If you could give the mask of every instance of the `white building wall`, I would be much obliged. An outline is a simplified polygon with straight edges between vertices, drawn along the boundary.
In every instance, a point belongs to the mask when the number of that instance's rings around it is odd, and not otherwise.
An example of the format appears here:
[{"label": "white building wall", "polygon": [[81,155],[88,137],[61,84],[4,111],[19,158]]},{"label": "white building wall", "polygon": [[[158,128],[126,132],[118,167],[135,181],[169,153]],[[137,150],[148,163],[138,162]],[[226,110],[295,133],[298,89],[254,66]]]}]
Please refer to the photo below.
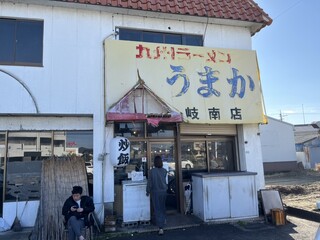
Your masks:
[{"label": "white building wall", "polygon": [[[37,211],[39,207],[39,201],[25,201],[21,202],[17,202],[19,203],[13,202],[9,202],[5,203],[4,207],[3,218],[6,223],[11,227],[14,222],[15,218],[17,214],[19,220],[22,227],[33,227],[35,224],[36,219],[37,215]],[[17,208],[17,212],[16,211]]]},{"label": "white building wall", "polygon": [[267,163],[272,162],[284,162],[297,161],[295,146],[294,131],[294,126],[288,123],[277,120],[269,117],[268,120],[268,124],[260,125],[261,143],[263,159],[263,162]]},{"label": "white building wall", "polygon": [[258,124],[245,124],[238,127],[238,137],[239,147],[240,163],[240,167],[242,171],[257,172],[256,180],[256,184],[257,190],[263,189],[265,187],[265,183],[262,158],[261,144]]},{"label": "white building wall", "polygon": [[[128,16],[103,12],[76,9],[7,3],[0,2],[0,14],[4,17],[12,17],[38,19],[44,19],[44,51],[43,67],[0,66],[0,69],[12,74],[25,83],[33,94],[39,107],[40,113],[100,114],[104,114],[101,101],[104,76],[104,62],[103,41],[106,37],[115,32],[115,27],[124,26],[160,31],[199,34],[206,32],[205,45],[209,47],[250,49],[251,43],[251,37],[249,32],[246,28],[216,25],[209,25],[206,30],[206,23],[200,23],[169,20],[146,17]],[[1,86],[0,93],[4,97],[0,109],[1,113],[35,113],[34,106],[29,95],[14,79],[1,72],[0,82]]]},{"label": "white building wall", "polygon": [[[100,11],[96,11],[15,3],[0,2],[0,16],[5,17],[39,19],[44,20],[44,30],[43,67],[0,66],[0,69],[13,75],[26,84],[34,97],[41,113],[64,114],[88,114],[93,115],[94,147],[94,200],[102,220],[103,212],[102,203],[107,202],[112,202],[114,198],[114,192],[113,187],[107,187],[103,184],[111,184],[113,180],[112,168],[103,169],[110,163],[104,161],[109,157],[104,157],[107,150],[105,139],[110,139],[111,129],[105,129],[104,84],[104,63],[103,40],[108,37],[113,37],[116,27],[128,27],[159,31],[166,31],[176,33],[205,34],[204,46],[209,47],[243,49],[251,49],[251,36],[248,28],[209,24],[176,20],[114,14]],[[0,93],[2,100],[0,107],[0,113],[35,113],[35,107],[29,95],[18,82],[4,73],[0,71]],[[250,144],[244,145],[245,159],[248,171],[258,172],[259,178],[258,187],[264,185],[264,181],[260,174],[262,163],[260,148],[260,140],[257,136],[257,127],[252,125],[243,127],[243,134]],[[50,125],[45,127],[50,129]]]}]

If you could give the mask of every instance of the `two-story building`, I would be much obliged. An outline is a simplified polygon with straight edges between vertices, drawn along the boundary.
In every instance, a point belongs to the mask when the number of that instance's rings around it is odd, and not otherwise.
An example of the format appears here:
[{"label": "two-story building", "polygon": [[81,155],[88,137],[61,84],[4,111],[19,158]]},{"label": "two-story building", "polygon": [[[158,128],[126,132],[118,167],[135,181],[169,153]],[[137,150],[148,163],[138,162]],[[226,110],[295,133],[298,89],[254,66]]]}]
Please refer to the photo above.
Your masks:
[{"label": "two-story building", "polygon": [[[16,204],[16,191],[23,183],[25,191],[19,196],[19,212],[29,202],[21,220],[22,226],[30,226],[34,224],[40,196],[41,162],[53,155],[59,156],[72,152],[88,158],[84,159],[93,164],[92,194],[96,207],[96,213],[102,223],[106,214],[124,215],[126,211],[124,201],[123,184],[132,181],[132,175],[139,171],[145,181],[155,155],[161,155],[169,172],[168,209],[178,212],[184,212],[184,185],[194,180],[194,213],[205,221],[256,216],[258,207],[256,192],[265,186],[258,124],[266,122],[256,51],[252,50],[251,37],[273,21],[253,0],[167,1],[81,0],[0,0],[0,154],[3,186],[1,198],[2,216],[10,225],[13,221]],[[118,135],[130,140],[130,161],[127,166],[118,168],[112,164],[110,143]],[[204,216],[204,191],[212,202],[216,196],[223,196],[216,201],[223,205],[209,216]],[[248,200],[247,195],[252,193],[254,197]],[[230,202],[226,210],[225,200]],[[204,187],[202,193],[196,191]]]}]

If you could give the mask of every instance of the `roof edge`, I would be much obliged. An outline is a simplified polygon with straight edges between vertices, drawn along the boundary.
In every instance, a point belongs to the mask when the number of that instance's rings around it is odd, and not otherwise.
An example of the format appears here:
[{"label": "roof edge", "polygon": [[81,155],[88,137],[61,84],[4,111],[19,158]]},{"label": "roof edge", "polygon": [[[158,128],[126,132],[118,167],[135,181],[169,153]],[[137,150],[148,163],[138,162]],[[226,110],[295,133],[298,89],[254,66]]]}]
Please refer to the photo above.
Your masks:
[{"label": "roof edge", "polygon": [[195,22],[200,23],[206,23],[222,25],[231,26],[247,27],[250,31],[251,35],[252,36],[266,26],[271,24],[272,20],[256,3],[251,0],[248,0],[249,3],[259,9],[264,20],[264,23],[255,22],[251,21],[247,21],[232,19],[221,18],[202,16],[195,16],[179,14],[167,13],[151,11],[132,9],[121,7],[107,6],[103,5],[82,3],[51,0],[1,0],[1,2],[7,2],[15,4],[19,3],[22,4],[33,4],[43,6],[61,7],[65,8],[86,10],[107,12],[115,14],[122,14],[136,16],[174,20]]}]

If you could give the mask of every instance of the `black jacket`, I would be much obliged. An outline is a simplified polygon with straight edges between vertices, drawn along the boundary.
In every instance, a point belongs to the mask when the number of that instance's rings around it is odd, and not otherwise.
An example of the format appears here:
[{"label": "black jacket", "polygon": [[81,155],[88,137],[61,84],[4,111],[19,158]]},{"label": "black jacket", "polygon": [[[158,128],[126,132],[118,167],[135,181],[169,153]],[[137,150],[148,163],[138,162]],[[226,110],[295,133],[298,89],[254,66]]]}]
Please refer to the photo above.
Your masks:
[{"label": "black jacket", "polygon": [[85,225],[88,226],[90,225],[89,221],[88,216],[89,213],[94,211],[95,207],[94,208],[93,200],[88,196],[81,196],[81,199],[80,208],[83,208],[83,212],[80,213],[75,211],[76,212],[72,212],[71,209],[72,206],[77,206],[77,204],[73,199],[71,195],[65,202],[62,209],[62,214],[63,214],[65,218],[65,220],[66,224],[71,216],[76,216],[78,219],[83,218],[84,218]]}]

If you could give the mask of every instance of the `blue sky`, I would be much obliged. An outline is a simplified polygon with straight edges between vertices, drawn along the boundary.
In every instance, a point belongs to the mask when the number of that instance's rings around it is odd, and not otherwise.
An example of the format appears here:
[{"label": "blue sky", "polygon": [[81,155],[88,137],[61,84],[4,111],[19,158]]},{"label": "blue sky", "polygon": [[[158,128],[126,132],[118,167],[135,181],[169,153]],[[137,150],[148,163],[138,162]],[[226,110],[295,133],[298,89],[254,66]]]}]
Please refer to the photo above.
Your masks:
[{"label": "blue sky", "polygon": [[253,50],[257,51],[258,60],[263,91],[267,115],[280,120],[280,112],[282,116],[282,120],[294,124],[306,124],[316,121],[320,121],[320,0],[254,0],[273,20],[272,24],[264,28],[253,36],[252,41]]}]

